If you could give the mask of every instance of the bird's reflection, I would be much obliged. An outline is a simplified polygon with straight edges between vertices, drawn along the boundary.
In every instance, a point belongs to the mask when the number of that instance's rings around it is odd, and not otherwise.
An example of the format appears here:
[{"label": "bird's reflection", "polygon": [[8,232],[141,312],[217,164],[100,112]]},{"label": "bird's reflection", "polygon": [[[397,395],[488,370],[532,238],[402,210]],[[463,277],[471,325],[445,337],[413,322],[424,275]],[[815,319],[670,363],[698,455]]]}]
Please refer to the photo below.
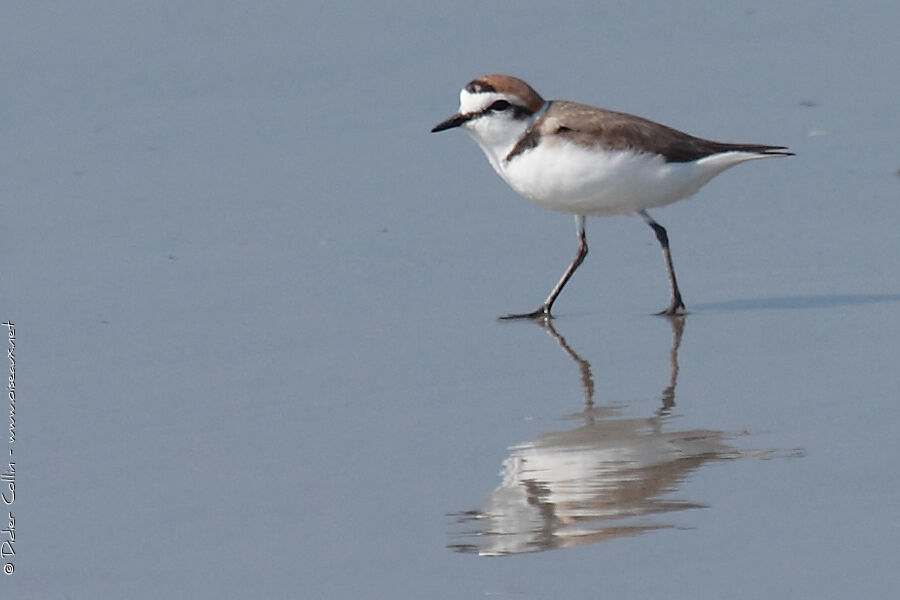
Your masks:
[{"label": "bird's reflection", "polygon": [[450,544],[453,550],[491,556],[549,550],[633,535],[674,526],[659,519],[660,515],[705,505],[672,497],[690,473],[708,461],[740,457],[741,451],[726,444],[724,432],[698,429],[672,432],[670,410],[674,405],[678,371],[678,352],[685,325],[685,317],[671,317],[672,337],[669,380],[661,393],[661,406],[645,418],[621,417],[622,406],[595,406],[592,367],[567,342],[548,320],[541,325],[579,366],[585,398],[585,409],[572,417],[580,422],[578,427],[564,431],[546,433],[529,442],[512,447],[501,472],[502,482],[489,496],[485,508],[456,515],[465,529],[460,543]]}]

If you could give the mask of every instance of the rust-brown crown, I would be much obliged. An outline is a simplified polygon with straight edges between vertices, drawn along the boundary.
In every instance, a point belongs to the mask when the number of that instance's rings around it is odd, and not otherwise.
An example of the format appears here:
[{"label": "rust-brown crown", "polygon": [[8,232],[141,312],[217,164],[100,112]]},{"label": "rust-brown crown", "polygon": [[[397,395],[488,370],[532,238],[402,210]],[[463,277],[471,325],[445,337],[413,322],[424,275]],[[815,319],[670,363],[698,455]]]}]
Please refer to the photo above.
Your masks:
[{"label": "rust-brown crown", "polygon": [[508,75],[498,74],[488,74],[477,78],[467,84],[465,89],[470,93],[491,92],[513,95],[523,101],[528,109],[533,113],[539,111],[544,104],[544,99],[528,84],[520,79]]}]

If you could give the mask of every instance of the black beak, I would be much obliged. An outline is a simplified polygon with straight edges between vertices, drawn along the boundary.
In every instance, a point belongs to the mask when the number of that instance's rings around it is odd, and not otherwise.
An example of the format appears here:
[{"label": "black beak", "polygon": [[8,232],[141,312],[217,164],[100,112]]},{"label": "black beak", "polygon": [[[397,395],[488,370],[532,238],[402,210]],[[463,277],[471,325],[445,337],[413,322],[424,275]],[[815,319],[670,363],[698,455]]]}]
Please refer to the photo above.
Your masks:
[{"label": "black beak", "polygon": [[432,133],[439,132],[449,129],[461,126],[462,124],[471,119],[471,115],[467,114],[456,114],[433,127],[431,131]]}]

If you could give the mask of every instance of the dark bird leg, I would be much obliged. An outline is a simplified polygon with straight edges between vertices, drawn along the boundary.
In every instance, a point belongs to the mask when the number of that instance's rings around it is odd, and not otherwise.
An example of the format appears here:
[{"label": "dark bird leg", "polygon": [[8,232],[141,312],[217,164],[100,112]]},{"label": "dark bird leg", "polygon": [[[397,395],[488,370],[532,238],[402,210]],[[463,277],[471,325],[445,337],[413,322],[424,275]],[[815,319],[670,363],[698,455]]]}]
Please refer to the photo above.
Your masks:
[{"label": "dark bird leg", "polygon": [[506,320],[517,319],[547,319],[551,318],[551,307],[559,295],[566,284],[583,261],[588,252],[585,231],[585,216],[576,215],[576,230],[579,242],[577,254],[574,259],[542,305],[536,310],[530,313],[516,314],[510,314],[499,318]]},{"label": "dark bird leg", "polygon": [[669,307],[657,314],[671,316],[687,314],[678,286],[673,266],[667,233],[664,227],[657,223],[646,211],[643,210],[638,213],[643,219],[653,230],[661,246],[666,266],[672,294],[671,302]]}]

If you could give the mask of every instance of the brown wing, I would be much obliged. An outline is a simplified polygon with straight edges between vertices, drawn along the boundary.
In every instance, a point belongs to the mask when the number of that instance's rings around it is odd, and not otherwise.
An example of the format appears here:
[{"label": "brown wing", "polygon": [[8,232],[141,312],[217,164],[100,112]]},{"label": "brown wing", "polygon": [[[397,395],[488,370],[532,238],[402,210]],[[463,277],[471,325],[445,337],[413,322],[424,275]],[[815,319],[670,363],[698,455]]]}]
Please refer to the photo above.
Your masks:
[{"label": "brown wing", "polygon": [[753,144],[741,144],[723,143],[702,139],[649,120],[629,114],[606,110],[568,101],[553,101],[548,109],[510,154],[508,158],[535,146],[541,136],[551,134],[558,135],[583,146],[619,150],[628,149],[659,154],[668,162],[687,162],[718,153],[729,151],[741,151],[768,154],[790,155],[784,147]]}]

